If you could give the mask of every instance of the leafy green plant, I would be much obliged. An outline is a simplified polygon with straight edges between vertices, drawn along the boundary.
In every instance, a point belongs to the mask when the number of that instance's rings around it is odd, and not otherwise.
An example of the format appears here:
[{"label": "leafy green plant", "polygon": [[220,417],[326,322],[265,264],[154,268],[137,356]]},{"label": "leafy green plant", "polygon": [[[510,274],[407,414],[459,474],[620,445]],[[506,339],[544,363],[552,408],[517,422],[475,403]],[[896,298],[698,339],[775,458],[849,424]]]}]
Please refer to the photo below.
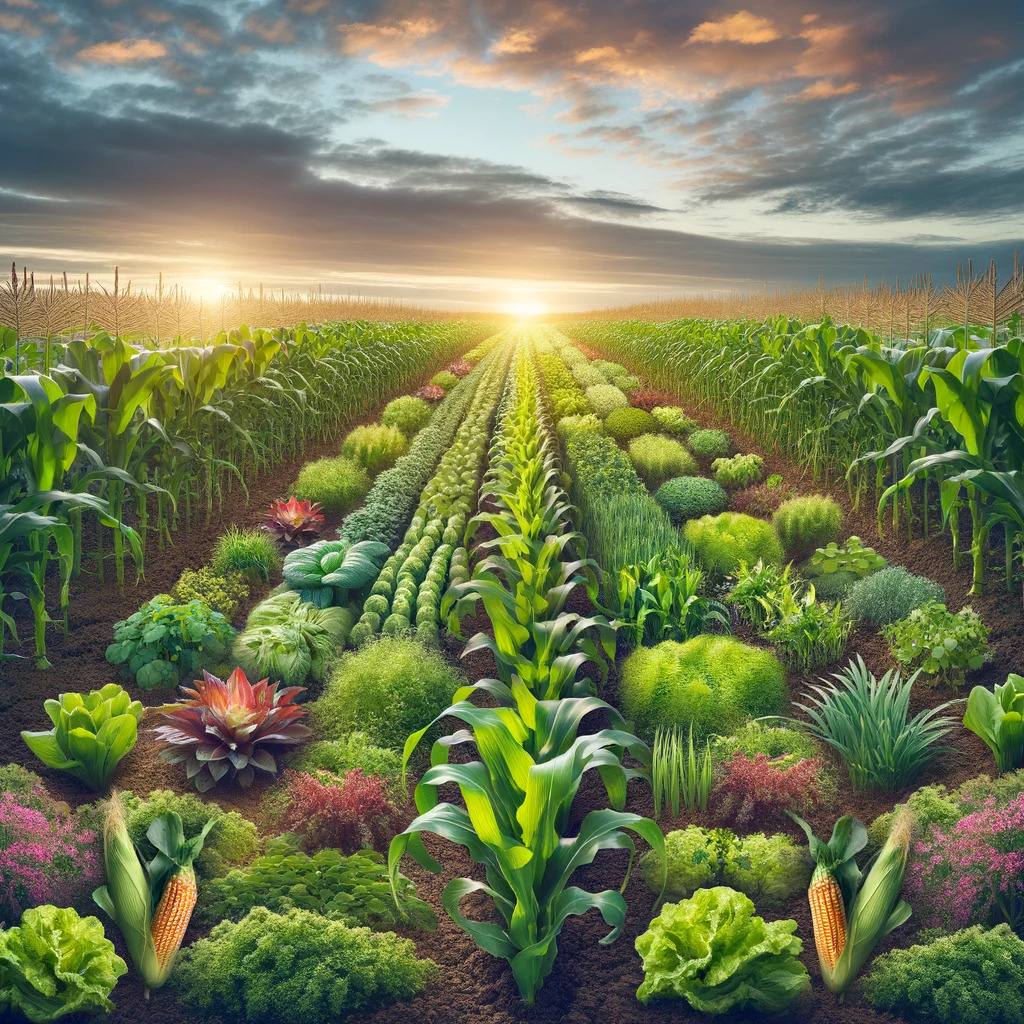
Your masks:
[{"label": "leafy green plant", "polygon": [[306,463],[301,469],[295,482],[290,490],[297,498],[319,503],[326,514],[333,515],[343,515],[358,505],[370,490],[371,482],[366,470],[354,460],[343,456],[324,458]]},{"label": "leafy green plant", "polygon": [[811,687],[805,703],[796,703],[811,720],[805,726],[812,735],[838,752],[847,766],[851,783],[856,790],[892,792],[911,782],[942,749],[935,744],[952,729],[953,719],[939,716],[952,705],[948,703],[922,711],[912,718],[908,717],[911,690],[918,672],[904,681],[898,671],[892,669],[879,679],[870,673],[859,654],[842,672],[832,674],[837,683],[825,682]]},{"label": "leafy green plant", "polygon": [[794,497],[782,503],[772,517],[772,523],[787,554],[794,557],[808,554],[816,548],[837,540],[843,521],[843,510],[831,497],[819,495]]},{"label": "leafy green plant", "polygon": [[735,455],[731,458],[718,458],[713,461],[711,467],[716,481],[726,487],[743,488],[762,480],[764,465],[762,458],[755,454]]},{"label": "leafy green plant", "polygon": [[269,582],[272,573],[281,562],[273,537],[259,529],[240,530],[233,526],[218,538],[211,563],[213,570],[223,575],[238,573],[251,582]]},{"label": "leafy green plant", "polygon": [[0,932],[0,1009],[22,1015],[35,1024],[53,1021],[69,1014],[99,1010],[108,1012],[115,1007],[109,997],[119,978],[127,972],[127,965],[116,953],[112,942],[106,938],[102,924],[95,916],[82,917],[73,909],[45,905],[24,911],[19,925]]},{"label": "leafy green plant", "polygon": [[142,703],[131,700],[127,692],[119,685],[111,683],[87,694],[64,693],[43,703],[54,729],[43,732],[22,731],[21,737],[35,755],[49,767],[66,771],[80,780],[93,792],[106,791],[119,761],[136,745],[138,726],[144,712]]},{"label": "leafy green plant", "polygon": [[376,931],[412,926],[434,930],[437,920],[429,905],[416,897],[416,887],[401,874],[395,879],[401,903],[394,901],[387,869],[380,855],[369,849],[346,856],[338,849],[324,849],[310,855],[299,850],[285,837],[269,840],[265,854],[243,870],[233,870],[224,877],[212,879],[200,887],[198,909],[205,921],[216,922],[226,919],[238,921],[258,905],[280,914],[294,908],[310,911],[354,927],[366,926]]},{"label": "leafy green plant", "polygon": [[952,934],[932,933],[919,944],[885,953],[877,958],[864,982],[864,994],[870,1006],[922,1024],[1018,1024],[1022,1021],[1020,994],[1024,989],[1024,942],[1003,922],[989,931],[977,925]]},{"label": "leafy green plant", "polygon": [[759,754],[764,754],[775,768],[782,770],[792,767],[800,761],[821,757],[822,746],[803,730],[751,719],[730,735],[714,737],[711,744],[712,759],[716,768],[738,752],[752,761]]},{"label": "leafy green plant", "polygon": [[912,575],[902,566],[889,566],[869,575],[851,588],[846,603],[847,610],[853,618],[872,622],[880,626],[890,624],[907,617],[911,611],[929,602],[945,600],[945,592],[940,585],[924,577]]},{"label": "leafy green plant", "polygon": [[784,560],[783,550],[774,532],[768,523],[740,513],[725,512],[715,516],[707,515],[687,521],[683,536],[693,547],[699,560],[710,574],[727,576],[733,573],[743,564],[752,565],[759,562],[781,565]]},{"label": "leafy green plant", "polygon": [[687,732],[687,743],[683,743],[683,731],[678,727],[660,728],[656,730],[652,747],[652,786],[654,798],[654,818],[660,819],[664,802],[666,810],[670,809],[673,817],[679,816],[681,806],[690,812],[696,809],[706,811],[712,788],[712,762],[709,743],[705,743],[703,751],[699,756],[694,744],[692,725]]},{"label": "leafy green plant", "polygon": [[342,444],[341,455],[352,460],[362,467],[372,476],[391,466],[408,450],[409,444],[407,437],[398,427],[375,424],[356,427],[347,435]]},{"label": "leafy green plant", "polygon": [[121,675],[134,678],[139,688],[146,689],[174,686],[183,678],[205,667],[212,667],[223,661],[236,633],[226,618],[198,599],[179,605],[168,595],[160,593],[125,620],[115,623],[114,642],[106,648],[106,661],[119,666]]},{"label": "leafy green plant", "polygon": [[412,437],[427,425],[431,417],[432,410],[429,404],[422,399],[411,396],[404,396],[391,400],[385,407],[381,416],[381,421],[385,426],[397,428],[408,437]]},{"label": "leafy green plant", "polygon": [[1000,772],[1008,772],[1024,767],[1024,677],[1011,673],[1004,684],[995,686],[991,691],[981,686],[975,686],[970,693],[963,722],[964,726],[982,738],[992,751]]},{"label": "leafy green plant", "polygon": [[653,490],[659,488],[668,479],[696,475],[698,468],[696,461],[682,443],[672,438],[654,434],[646,434],[631,441],[629,445],[629,456],[637,473],[647,486]]},{"label": "leafy green plant", "polygon": [[652,648],[640,648],[622,662],[619,675],[619,696],[621,709],[642,734],[653,734],[657,726],[693,727],[695,738],[700,740],[714,733],[726,733],[738,727],[744,719],[777,713],[786,703],[786,691],[782,667],[773,655],[765,650],[749,646],[734,638],[704,634],[682,643],[667,641]]},{"label": "leafy green plant", "polygon": [[730,439],[724,431],[717,429],[698,429],[690,432],[688,436],[687,443],[692,453],[700,459],[711,460],[727,456],[732,446]]},{"label": "leafy green plant", "polygon": [[222,921],[208,935],[182,950],[172,980],[183,1004],[193,1011],[256,1024],[270,1019],[285,1024],[329,1024],[375,1007],[414,997],[438,971],[433,961],[417,959],[413,942],[389,932],[378,933],[366,928],[354,928],[309,911],[294,909],[280,915],[257,906],[238,922]]},{"label": "leafy green plant", "polygon": [[715,481],[702,477],[684,475],[668,480],[656,489],[655,498],[659,505],[676,521],[689,520],[720,513],[728,506],[729,499],[727,493],[721,485]]},{"label": "leafy green plant", "polygon": [[794,610],[785,612],[776,624],[765,634],[765,638],[774,646],[779,657],[790,669],[804,673],[836,662],[842,655],[853,624],[840,603],[829,606],[816,602],[814,590],[808,590],[798,602]]},{"label": "leafy green plant", "polygon": [[618,388],[613,385],[605,383],[601,383],[586,387],[585,392],[586,399],[592,411],[604,421],[614,411],[628,406],[628,400],[625,394]]},{"label": "leafy green plant", "polygon": [[458,383],[459,378],[453,373],[446,370],[442,370],[437,373],[431,378],[430,383],[443,389],[443,390],[448,391]]},{"label": "leafy green plant", "polygon": [[285,559],[283,569],[285,583],[304,600],[322,608],[346,605],[351,599],[358,599],[363,591],[375,580],[391,552],[387,545],[372,540],[354,543],[341,539],[319,541],[289,553]]},{"label": "leafy green plant", "polygon": [[989,630],[969,605],[955,613],[949,612],[943,603],[929,602],[910,612],[906,618],[884,627],[882,631],[895,657],[902,663],[913,666],[947,684],[956,687],[964,683],[968,672],[979,668],[993,656],[987,643]]},{"label": "leafy green plant", "polygon": [[651,414],[641,409],[628,407],[615,409],[604,418],[604,428],[611,437],[620,442],[629,442],[642,435],[654,432],[657,428],[656,422]]},{"label": "leafy green plant", "polygon": [[783,569],[777,564],[759,559],[749,565],[743,561],[731,578],[733,583],[724,600],[739,609],[741,615],[758,631],[763,630],[796,608],[797,600],[794,592],[795,580],[791,578],[791,563]]},{"label": "leafy green plant", "polygon": [[592,413],[587,412],[580,414],[567,415],[558,419],[555,431],[557,437],[561,444],[566,445],[572,437],[579,433],[595,433],[600,434],[605,432],[603,421]]},{"label": "leafy green plant", "polygon": [[198,569],[185,569],[171,590],[170,595],[177,604],[187,604],[194,600],[202,601],[214,611],[223,615],[229,620],[233,618],[239,606],[249,595],[249,587],[244,576],[234,571],[225,575],[218,572],[210,566],[202,566]]},{"label": "leafy green plant", "polygon": [[768,922],[754,915],[754,905],[748,897],[724,886],[698,890],[691,898],[675,904],[666,904],[645,933],[636,939],[636,948],[643,961],[645,978],[636,995],[645,1004],[656,998],[683,998],[698,1012],[716,1014],[743,1010],[756,1013],[777,1013],[810,988],[810,977],[798,957],[803,947],[800,939],[794,935],[797,925],[793,920]]},{"label": "leafy green plant", "polygon": [[687,416],[681,408],[671,406],[653,407],[652,413],[658,425],[659,430],[667,434],[680,435],[686,435],[698,426],[697,421]]},{"label": "leafy green plant", "polygon": [[402,783],[402,767],[400,754],[392,748],[378,746],[363,732],[351,732],[332,740],[319,740],[306,743],[289,756],[288,763],[295,770],[308,773],[321,780],[324,772],[337,776],[354,769],[359,769],[384,781],[392,792],[404,794]]},{"label": "leafy green plant", "polygon": [[818,548],[811,559],[811,564],[820,569],[823,574],[847,573],[863,578],[886,567],[887,561],[872,548],[864,545],[859,536],[851,535],[841,546],[832,540],[826,547]]}]

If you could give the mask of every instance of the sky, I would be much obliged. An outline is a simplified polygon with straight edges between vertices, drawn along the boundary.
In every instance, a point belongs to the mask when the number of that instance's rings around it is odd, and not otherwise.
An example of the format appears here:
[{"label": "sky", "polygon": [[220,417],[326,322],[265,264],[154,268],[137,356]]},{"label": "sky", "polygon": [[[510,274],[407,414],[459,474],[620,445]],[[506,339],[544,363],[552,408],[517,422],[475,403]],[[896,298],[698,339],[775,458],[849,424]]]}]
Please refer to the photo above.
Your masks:
[{"label": "sky", "polygon": [[1014,250],[1024,250],[1024,8],[1018,0],[670,0],[218,0],[0,0],[0,261],[107,282],[118,263],[122,278],[149,287],[160,273],[200,293],[256,284],[395,298],[432,306],[568,310],[772,284],[890,280],[926,272],[946,281],[963,258],[1010,267]]}]

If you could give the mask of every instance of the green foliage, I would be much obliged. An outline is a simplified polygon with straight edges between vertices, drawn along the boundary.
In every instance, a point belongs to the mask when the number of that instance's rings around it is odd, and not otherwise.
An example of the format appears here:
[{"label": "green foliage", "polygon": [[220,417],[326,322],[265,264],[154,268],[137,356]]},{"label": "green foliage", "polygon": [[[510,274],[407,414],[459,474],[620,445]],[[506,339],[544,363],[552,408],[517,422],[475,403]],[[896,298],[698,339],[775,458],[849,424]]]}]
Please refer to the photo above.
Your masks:
[{"label": "green foliage", "polygon": [[[756,901],[758,905],[781,905],[809,884],[811,865],[802,848],[795,845],[790,836],[780,833],[768,836],[763,833],[754,833],[739,837],[728,828],[706,829],[692,824],[684,829],[669,832],[665,838],[667,867],[666,898],[676,900],[686,898],[698,889],[716,885],[728,885]],[[652,891],[659,892],[661,883],[660,863],[648,852],[641,860],[641,869],[645,880]]]},{"label": "green foliage", "polygon": [[910,695],[917,673],[904,681],[898,671],[891,670],[878,680],[866,667],[859,654],[842,672],[832,674],[837,683],[826,682],[811,687],[805,703],[797,704],[811,719],[806,727],[812,735],[837,750],[848,768],[851,783],[855,790],[895,791],[913,780],[941,749],[935,745],[953,727],[953,719],[938,716],[951,705],[947,704],[923,711],[908,719]]},{"label": "green foliage", "polygon": [[591,501],[599,496],[606,498],[631,494],[642,495],[646,493],[628,457],[608,435],[591,432],[584,432],[571,435],[567,447],[568,462],[578,487],[585,487]]},{"label": "green foliage", "polygon": [[171,590],[170,595],[177,604],[187,604],[194,600],[202,601],[214,611],[219,612],[228,619],[233,619],[240,603],[249,596],[249,587],[244,576],[237,572],[222,574],[208,565],[195,570],[185,569]]},{"label": "green foliage", "polygon": [[978,669],[993,656],[987,642],[990,631],[969,605],[955,613],[949,612],[943,603],[929,602],[910,612],[907,617],[884,627],[882,631],[895,657],[902,663],[919,669],[939,682],[956,687],[964,684],[967,672]]},{"label": "green foliage", "polygon": [[223,921],[208,936],[181,950],[172,979],[184,1006],[205,1015],[218,1015],[252,1024],[274,1021],[283,1024],[329,1024],[375,1007],[414,996],[438,971],[434,962],[416,959],[414,944],[389,932],[376,933],[367,928],[355,928],[297,908],[280,915],[258,906],[239,922]]},{"label": "green foliage", "polygon": [[655,820],[661,817],[663,802],[674,818],[678,817],[681,809],[706,811],[713,784],[712,759],[708,742],[700,752],[694,743],[692,726],[685,732],[677,726],[656,729],[652,749],[652,782]]},{"label": "green foliage", "polygon": [[169,595],[161,594],[153,598],[125,620],[115,623],[114,642],[105,649],[107,662],[120,666],[120,674],[127,678],[133,677],[141,689],[175,686],[183,678],[203,668],[216,666],[223,660],[236,634],[227,618],[196,599],[186,604],[176,604]]},{"label": "green foliage", "polygon": [[604,426],[607,433],[616,440],[620,442],[628,442],[643,435],[654,432],[657,428],[656,422],[651,414],[641,409],[628,407],[615,409],[607,415],[604,421]]},{"label": "green foliage", "polygon": [[782,503],[773,515],[772,523],[787,554],[792,557],[806,555],[815,549],[837,541],[843,520],[843,510],[831,497],[819,495],[794,497]]},{"label": "green foliage", "polygon": [[22,738],[36,756],[49,767],[66,771],[80,780],[94,793],[106,790],[119,761],[136,745],[138,725],[145,710],[140,702],[131,700],[127,692],[119,685],[112,683],[86,694],[64,693],[43,703],[54,729],[38,732],[22,731]]},{"label": "green foliage", "polygon": [[341,455],[361,466],[372,476],[391,466],[408,450],[409,444],[408,438],[398,427],[374,424],[356,427],[346,437],[341,446]]},{"label": "green foliage", "polygon": [[721,576],[733,574],[742,564],[753,565],[760,560],[766,564],[782,565],[784,554],[775,533],[767,522],[739,513],[726,512],[716,516],[707,515],[687,522],[684,531],[685,538],[693,546],[698,558],[710,573]]},{"label": "green foliage", "polygon": [[651,411],[660,431],[668,434],[679,435],[686,435],[698,426],[697,422],[686,415],[682,409],[674,406],[656,407]]},{"label": "green foliage", "polygon": [[692,722],[696,739],[734,731],[747,717],[758,717],[778,713],[786,702],[786,689],[782,667],[770,652],[744,644],[734,638],[704,634],[682,643],[667,641],[652,648],[641,648],[625,659],[620,668],[619,696],[623,714],[634,722],[641,733],[652,734],[657,727],[677,725],[687,729]]},{"label": "green foliage", "polygon": [[672,438],[654,434],[646,434],[631,441],[629,445],[629,456],[638,475],[651,490],[657,489],[668,479],[691,476],[697,473],[698,469],[697,463],[682,443]]},{"label": "green foliage", "polygon": [[854,573],[846,571],[824,572],[819,565],[809,564],[802,568],[802,574],[805,578],[814,588],[817,599],[825,601],[846,601],[853,586],[862,578]]},{"label": "green foliage", "polygon": [[969,697],[963,722],[966,728],[981,737],[993,752],[1000,772],[1008,772],[1024,767],[1024,677],[1011,673],[1004,684],[995,686],[991,691],[981,686],[974,687]]},{"label": "green foliage", "polygon": [[729,499],[728,494],[719,483],[703,477],[683,475],[666,481],[656,490],[655,499],[675,521],[683,521],[723,512],[728,505]]},{"label": "green foliage", "polygon": [[454,373],[446,370],[442,370],[437,373],[431,378],[430,383],[441,388],[446,392],[452,388],[458,383],[459,379]]},{"label": "green foliage", "polygon": [[851,535],[841,546],[834,541],[829,543],[826,547],[818,548],[812,557],[811,564],[819,569],[825,575],[845,573],[861,578],[865,577],[886,567],[887,561],[872,548],[864,545],[861,539],[855,535]]},{"label": "green foliage", "polygon": [[578,390],[572,391],[561,391],[552,395],[550,400],[551,404],[552,415],[556,422],[560,422],[564,418],[572,416],[584,416],[591,415],[591,407],[584,394]]},{"label": "green foliage", "polygon": [[625,394],[618,388],[610,384],[595,384],[585,388],[586,399],[592,411],[601,419],[605,419],[614,411],[628,406],[628,400]]},{"label": "green foliage", "polygon": [[931,934],[925,942],[878,956],[864,982],[864,993],[869,1005],[922,1024],[1024,1024],[1024,942],[1004,922],[988,931],[977,925],[952,934]]},{"label": "green foliage", "polygon": [[853,618],[872,622],[880,626],[890,624],[905,618],[915,609],[929,602],[941,602],[945,600],[945,592],[940,585],[924,577],[912,575],[904,566],[888,566],[862,580],[851,588],[846,603],[847,610]]},{"label": "green foliage", "polygon": [[621,374],[610,379],[614,385],[625,392],[635,391],[639,389],[641,385],[641,380],[638,376],[631,374]]},{"label": "green foliage", "polygon": [[823,752],[818,742],[801,729],[777,725],[770,725],[760,721],[752,720],[745,723],[729,736],[718,736],[711,742],[712,758],[716,765],[722,764],[738,751],[753,761],[759,754],[764,754],[780,771],[790,768],[802,760],[820,757]]},{"label": "green foliage", "polygon": [[585,433],[594,433],[599,434],[604,433],[604,425],[600,418],[586,410],[583,414],[566,415],[559,419],[556,428],[556,436],[563,445],[567,444],[576,434]]},{"label": "green foliage", "polygon": [[741,563],[732,577],[733,584],[725,599],[727,603],[737,605],[742,616],[758,631],[763,631],[795,608],[796,600],[794,589],[798,584],[791,577],[791,563],[783,569],[778,563],[766,563],[759,559],[751,564]]},{"label": "green foliage", "polygon": [[321,607],[346,605],[352,599],[358,600],[377,577],[391,553],[387,545],[374,541],[365,541],[353,544],[343,539],[319,541],[290,553],[285,559],[283,569],[285,582],[290,589],[297,592],[301,599]]},{"label": "green foliage", "polygon": [[810,988],[810,977],[797,957],[802,951],[802,941],[794,935],[797,925],[794,920],[767,922],[754,915],[754,905],[747,896],[725,886],[698,890],[691,898],[675,904],[666,904],[645,933],[636,939],[636,948],[643,961],[645,978],[636,995],[645,1004],[656,998],[683,998],[698,1012],[717,1014],[743,1010],[755,1013],[779,1013]]},{"label": "green foliage", "polygon": [[236,811],[225,811],[215,802],[198,797],[194,793],[178,794],[170,790],[156,790],[143,797],[126,791],[123,795],[126,825],[129,835],[148,864],[158,852],[147,836],[148,829],[155,820],[166,814],[177,814],[181,820],[185,838],[190,841],[199,835],[212,816],[214,822],[194,863],[197,874],[204,878],[216,877],[251,861],[259,851],[260,840],[256,825]]},{"label": "green foliage", "polygon": [[788,610],[764,636],[773,645],[780,659],[790,668],[802,674],[838,661],[845,649],[852,623],[839,603],[830,607],[813,600],[812,592],[808,591],[792,610]]},{"label": "green foliage", "polygon": [[280,557],[274,540],[268,533],[257,528],[244,530],[231,526],[217,541],[211,563],[213,570],[222,575],[238,573],[251,582],[261,581],[269,582],[272,573],[280,564]]},{"label": "green foliage", "polygon": [[592,387],[610,386],[608,379],[599,369],[588,363],[580,363],[570,366],[570,371],[575,381],[581,388],[588,389]]},{"label": "green foliage", "polygon": [[617,575],[622,568],[633,565],[645,565],[662,556],[670,559],[686,553],[687,547],[665,512],[648,495],[619,495],[596,500],[582,493],[581,507],[586,513],[580,516],[580,525],[591,543],[588,550],[603,569],[605,581],[605,602],[613,601]]},{"label": "green foliage", "polygon": [[764,466],[762,458],[755,454],[735,455],[731,458],[719,458],[714,460],[711,467],[716,481],[726,487],[737,488],[746,487],[761,480]]},{"label": "green foliage", "polygon": [[0,932],[0,1009],[22,1015],[35,1024],[52,1021],[69,1014],[101,1010],[108,1012],[115,1007],[108,997],[120,977],[127,972],[127,965],[115,952],[113,943],[105,937],[102,923],[95,916],[80,917],[75,910],[46,905],[25,910],[19,925]]},{"label": "green foliage", "polygon": [[371,485],[369,476],[364,468],[353,460],[342,456],[331,458],[323,458],[304,464],[290,491],[295,497],[320,503],[324,512],[329,515],[343,515],[358,505],[368,493]]},{"label": "green foliage", "polygon": [[289,757],[289,765],[296,770],[306,772],[318,777],[320,772],[329,772],[335,775],[343,775],[352,769],[360,769],[366,774],[381,778],[393,792],[401,791],[402,775],[401,756],[393,749],[374,744],[366,734],[361,732],[353,732],[341,736],[337,739],[308,742],[297,748]]},{"label": "green foliage", "polygon": [[618,363],[601,359],[593,359],[589,365],[594,369],[598,370],[607,380],[612,381],[617,377],[626,375],[627,372],[625,367]]},{"label": "green foliage", "polygon": [[339,850],[331,848],[320,850],[311,856],[298,850],[285,837],[268,841],[266,853],[244,870],[234,870],[223,877],[210,880],[200,887],[198,911],[206,921],[239,920],[257,905],[282,914],[293,908],[310,911],[354,927],[365,926],[377,931],[413,926],[434,929],[437,920],[429,905],[416,898],[416,887],[404,876],[398,875],[398,892],[402,905],[397,907],[382,857],[370,849],[346,856]]},{"label": "green foliage", "polygon": [[324,739],[334,739],[355,730],[364,731],[375,744],[401,751],[408,736],[431,720],[450,703],[455,691],[467,682],[462,673],[448,666],[441,654],[410,638],[383,637],[365,645],[356,652],[344,655],[332,672],[321,697],[310,705],[310,713]]},{"label": "green foliage", "polygon": [[391,400],[384,408],[381,419],[384,426],[396,428],[408,437],[412,437],[428,423],[431,417],[432,408],[425,400],[412,396],[404,396]]},{"label": "green foliage", "polygon": [[724,431],[716,429],[699,429],[690,431],[687,442],[691,451],[700,459],[711,460],[727,456],[731,448],[731,440]]}]

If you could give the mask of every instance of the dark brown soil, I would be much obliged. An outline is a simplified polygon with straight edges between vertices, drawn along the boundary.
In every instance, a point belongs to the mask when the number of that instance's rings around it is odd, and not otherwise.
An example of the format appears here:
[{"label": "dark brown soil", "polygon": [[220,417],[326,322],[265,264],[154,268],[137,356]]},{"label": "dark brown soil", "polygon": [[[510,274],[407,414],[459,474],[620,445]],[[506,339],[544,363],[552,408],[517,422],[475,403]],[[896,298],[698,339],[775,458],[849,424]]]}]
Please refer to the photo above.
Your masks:
[{"label": "dark brown soil", "polygon": [[[515,1024],[520,1021],[553,1024],[663,1024],[704,1019],[680,1002],[644,1008],[634,997],[643,977],[633,940],[648,927],[655,899],[635,874],[625,891],[630,913],[622,936],[610,947],[597,944],[607,929],[596,913],[568,921],[560,937],[558,959],[533,1009],[521,1003],[507,964],[483,952],[440,909],[442,888],[453,876],[479,874],[462,849],[427,836],[427,846],[445,869],[436,877],[408,863],[403,868],[440,915],[437,933],[414,933],[419,953],[439,963],[442,976],[410,1004],[386,1008],[358,1020],[378,1024],[396,1024],[414,1019],[430,1024]],[[35,763],[18,736],[18,730],[44,728],[43,699],[67,689],[84,690],[117,678],[103,658],[113,624],[153,594],[169,588],[183,568],[204,563],[217,536],[229,522],[251,523],[252,512],[283,492],[296,473],[296,465],[285,465],[250,485],[250,508],[239,506],[208,527],[198,526],[163,553],[150,552],[146,580],[120,594],[110,583],[98,588],[82,577],[73,588],[70,637],[65,641],[54,632],[51,648],[52,671],[36,672],[29,661],[2,666],[4,687],[0,691],[0,747],[6,756],[40,772],[55,795],[77,806],[90,798],[73,779]],[[813,996],[787,1015],[791,1021],[838,1024],[884,1024],[895,1019],[865,1006],[855,986],[842,1005],[821,986],[805,899],[801,896],[766,917],[794,917],[805,946],[803,957],[814,983]],[[864,511],[849,516],[846,525],[892,561],[937,580],[946,588],[950,608],[964,604],[970,583],[968,567],[954,573],[947,538],[901,545],[889,539],[874,542],[874,516]],[[1005,596],[993,578],[991,593],[971,600],[991,629],[996,658],[970,681],[990,685],[1024,663],[1018,598]],[[170,989],[156,993],[144,1004],[139,983],[131,970],[117,986],[112,1024],[149,1020],[157,1024],[219,1024],[219,1020],[185,1013]],[[993,767],[986,747],[972,734],[957,727],[950,736],[951,752],[936,760],[916,785],[941,781],[951,786]],[[144,736],[119,768],[115,784],[143,792],[156,787],[186,789],[180,770],[157,759],[153,742]],[[741,451],[763,454],[771,472],[780,472],[801,491],[817,491],[785,459],[701,410],[701,423],[726,427]],[[589,889],[619,888],[626,865],[625,853],[605,852],[573,881]],[[873,630],[859,626],[851,636],[846,653],[861,653],[871,668],[881,672],[893,663],[886,646]],[[868,822],[891,807],[894,799],[854,795],[840,772],[839,808]],[[263,787],[250,792],[227,790],[213,794],[219,802],[258,820]],[[484,651],[460,662],[471,679],[494,675],[493,658]],[[575,821],[602,802],[597,780],[589,780],[576,802]],[[964,695],[917,687],[915,710]],[[650,814],[650,795],[633,782],[628,809]],[[916,933],[913,919],[884,942],[882,948],[908,944]],[[838,812],[834,807],[812,817],[816,832],[827,832]],[[337,451],[338,437],[308,449],[302,460]],[[463,622],[467,638],[486,626],[486,618]],[[445,649],[456,662],[462,645],[450,638]],[[466,905],[481,917],[490,912],[484,900]],[[144,703],[155,704],[164,696],[137,692]],[[808,680],[797,678],[789,683],[794,697]],[[614,700],[614,671],[603,695]],[[186,941],[199,937],[205,930],[193,925]],[[665,832],[688,821],[662,821]],[[695,815],[694,823],[711,822],[712,815]],[[834,491],[835,497],[847,508],[846,492]]]}]

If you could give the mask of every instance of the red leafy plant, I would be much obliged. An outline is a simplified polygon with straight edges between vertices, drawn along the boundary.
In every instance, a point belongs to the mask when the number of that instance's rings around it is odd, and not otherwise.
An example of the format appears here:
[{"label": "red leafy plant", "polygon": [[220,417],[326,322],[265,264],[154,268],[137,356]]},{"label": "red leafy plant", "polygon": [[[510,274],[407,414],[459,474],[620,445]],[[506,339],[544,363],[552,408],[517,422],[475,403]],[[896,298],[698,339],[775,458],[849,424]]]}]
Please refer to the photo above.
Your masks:
[{"label": "red leafy plant", "polygon": [[819,807],[823,798],[818,779],[823,765],[821,757],[805,758],[784,769],[762,752],[751,759],[738,750],[724,765],[724,776],[713,792],[713,803],[724,820],[735,826],[747,826],[754,823],[761,824],[783,818],[788,810],[803,815],[811,813]]},{"label": "red leafy plant", "polygon": [[385,852],[391,840],[401,827],[400,814],[388,798],[385,783],[377,776],[364,774],[361,769],[352,769],[339,776],[322,770],[315,775],[289,769],[283,774],[288,796],[278,820],[279,829],[296,833],[301,837],[303,849],[309,852],[328,847],[340,849],[347,855],[369,846],[381,853]]},{"label": "red leafy plant", "polygon": [[271,503],[260,528],[271,534],[280,545],[287,547],[298,547],[308,545],[319,535],[326,521],[320,511],[322,507],[320,503],[300,500],[291,495],[287,500],[279,499]]},{"label": "red leafy plant", "polygon": [[443,388],[438,385],[432,384],[425,385],[416,392],[416,396],[425,400],[432,401],[439,401],[445,397],[445,392]]},{"label": "red leafy plant", "polygon": [[592,360],[600,358],[602,357],[597,351],[581,342],[575,342],[574,344],[577,349],[586,356],[588,360]]},{"label": "red leafy plant", "polygon": [[452,363],[447,369],[450,372],[461,379],[467,375],[472,371],[473,367],[471,363],[464,359],[459,359]]},{"label": "red leafy plant", "polygon": [[243,788],[252,785],[256,768],[272,774],[277,772],[277,763],[272,753],[299,743],[312,733],[299,719],[306,715],[306,708],[293,702],[306,688],[296,686],[281,688],[265,679],[252,684],[241,669],[236,668],[225,682],[205,671],[193,689],[182,685],[181,690],[189,699],[153,709],[155,713],[164,715],[170,724],[158,726],[154,732],[168,745],[159,755],[172,763],[185,763],[187,774],[200,792],[206,792],[225,777],[234,778]]},{"label": "red leafy plant", "polygon": [[751,515],[758,518],[770,518],[783,502],[796,496],[796,491],[788,485],[769,487],[764,482],[744,489],[731,495],[730,510]]},{"label": "red leafy plant", "polygon": [[630,402],[633,407],[649,412],[658,407],[675,406],[677,399],[667,393],[649,389],[639,389],[630,392]]}]

